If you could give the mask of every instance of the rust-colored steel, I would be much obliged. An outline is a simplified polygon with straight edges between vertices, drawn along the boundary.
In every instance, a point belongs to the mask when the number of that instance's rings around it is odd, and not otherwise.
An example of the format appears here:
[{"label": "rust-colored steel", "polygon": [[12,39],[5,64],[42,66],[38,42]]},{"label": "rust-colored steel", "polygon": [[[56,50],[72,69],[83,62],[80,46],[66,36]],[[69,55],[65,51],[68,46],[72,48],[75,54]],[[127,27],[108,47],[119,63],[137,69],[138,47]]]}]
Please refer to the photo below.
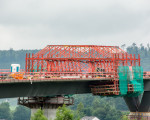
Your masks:
[{"label": "rust-colored steel", "polygon": [[[95,72],[99,73],[100,72],[108,73],[113,72],[114,77],[113,81],[108,82],[107,85],[109,86],[105,87],[110,89],[102,89],[105,90],[105,94],[110,94],[119,95],[119,89],[118,70],[118,66],[136,66],[136,65],[140,66],[140,55],[138,55],[138,58],[135,58],[135,55],[133,56],[124,51],[118,47],[116,46],[107,46],[87,45],[49,45],[35,54],[30,55],[30,54],[26,55],[26,72],[56,72],[61,74],[61,73],[65,72],[71,74],[81,72],[84,76],[84,72],[94,73]],[[104,83],[99,83],[101,84],[101,86],[106,84]],[[101,89],[100,86],[98,86],[99,89]],[[94,89],[93,87],[90,89]],[[96,87],[97,88],[97,85],[95,85]],[[101,94],[100,91],[99,94]]]},{"label": "rust-colored steel", "polygon": [[128,54],[124,51],[118,47],[114,46],[105,46],[77,45],[49,45],[34,55],[32,53],[32,58],[30,54],[29,53],[26,57],[26,71],[30,72],[35,71],[56,72],[80,72],[84,71],[91,72],[95,72],[97,67],[98,68],[105,69],[105,71],[111,71],[116,69],[118,65],[125,65],[127,66],[140,65],[140,58],[137,59],[131,55]]}]

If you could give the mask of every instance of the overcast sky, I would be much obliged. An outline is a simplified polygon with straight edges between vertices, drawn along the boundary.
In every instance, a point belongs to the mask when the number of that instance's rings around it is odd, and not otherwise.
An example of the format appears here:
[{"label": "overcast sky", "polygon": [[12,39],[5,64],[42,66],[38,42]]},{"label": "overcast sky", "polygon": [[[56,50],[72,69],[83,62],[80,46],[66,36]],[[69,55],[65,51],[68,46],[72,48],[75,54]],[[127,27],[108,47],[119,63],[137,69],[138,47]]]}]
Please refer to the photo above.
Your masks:
[{"label": "overcast sky", "polygon": [[0,50],[13,48],[14,49],[43,49],[46,45],[61,44],[77,44],[106,45],[110,45],[121,46],[122,44],[131,45],[134,41],[138,45],[143,42],[146,47],[146,43],[150,43],[150,0],[0,0]]}]

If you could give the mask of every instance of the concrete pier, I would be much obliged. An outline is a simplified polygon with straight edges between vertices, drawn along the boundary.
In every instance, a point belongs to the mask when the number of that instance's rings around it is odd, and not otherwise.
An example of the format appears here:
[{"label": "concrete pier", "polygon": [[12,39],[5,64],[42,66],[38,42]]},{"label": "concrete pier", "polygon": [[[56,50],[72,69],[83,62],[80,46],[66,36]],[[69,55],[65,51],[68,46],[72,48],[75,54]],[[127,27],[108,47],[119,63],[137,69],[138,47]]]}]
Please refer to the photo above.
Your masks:
[{"label": "concrete pier", "polygon": [[137,112],[140,105],[140,97],[124,97],[124,99],[126,103],[126,104],[128,107],[131,113],[132,112]]},{"label": "concrete pier", "polygon": [[[42,110],[44,111],[44,115],[47,119],[48,117],[48,120],[54,120],[56,116],[56,114],[57,108],[43,108]],[[32,116],[36,113],[38,109],[32,108],[31,111],[31,116]]]},{"label": "concrete pier", "polygon": [[134,120],[132,119],[141,120],[150,120],[150,79],[146,79],[148,80],[144,80],[144,93],[137,97],[124,97],[124,99],[130,111],[130,114],[128,116],[129,119]]},{"label": "concrete pier", "polygon": [[35,115],[33,114],[37,112],[37,110],[41,108],[43,110],[44,114],[48,119],[49,120],[54,120],[56,116],[56,112],[58,107],[61,106],[63,106],[63,104],[68,105],[66,106],[71,105],[72,105],[74,101],[75,100],[71,97],[60,96],[57,96],[53,97],[29,97],[25,98],[23,97],[18,99],[18,104],[21,105],[25,106],[31,109],[31,116]]},{"label": "concrete pier", "polygon": [[134,119],[139,120],[150,120],[150,91],[144,91],[142,98],[141,100],[141,96],[135,97],[124,97],[124,99],[130,111],[130,115],[129,113],[128,118],[131,120],[136,120]]}]

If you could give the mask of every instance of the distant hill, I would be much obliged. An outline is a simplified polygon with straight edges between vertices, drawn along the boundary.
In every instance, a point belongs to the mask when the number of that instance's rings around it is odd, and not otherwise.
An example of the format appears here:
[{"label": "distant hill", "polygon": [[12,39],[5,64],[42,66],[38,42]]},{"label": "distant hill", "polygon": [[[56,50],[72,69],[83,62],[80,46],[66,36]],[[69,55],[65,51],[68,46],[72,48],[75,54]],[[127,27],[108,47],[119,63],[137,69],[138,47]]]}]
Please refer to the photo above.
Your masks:
[{"label": "distant hill", "polygon": [[21,69],[24,69],[25,67],[25,59],[26,53],[35,53],[39,51],[40,50],[15,50],[11,49],[9,50],[0,50],[0,69],[10,69],[10,65],[13,64],[20,64],[21,65]]},{"label": "distant hill", "polygon": [[138,54],[140,54],[141,60],[141,66],[142,66],[144,71],[150,71],[150,45],[148,44],[147,43],[147,47],[143,46],[143,44],[140,44],[140,47],[136,47],[138,46],[134,43],[132,45],[127,47],[127,52],[131,54],[135,54],[137,58]]}]

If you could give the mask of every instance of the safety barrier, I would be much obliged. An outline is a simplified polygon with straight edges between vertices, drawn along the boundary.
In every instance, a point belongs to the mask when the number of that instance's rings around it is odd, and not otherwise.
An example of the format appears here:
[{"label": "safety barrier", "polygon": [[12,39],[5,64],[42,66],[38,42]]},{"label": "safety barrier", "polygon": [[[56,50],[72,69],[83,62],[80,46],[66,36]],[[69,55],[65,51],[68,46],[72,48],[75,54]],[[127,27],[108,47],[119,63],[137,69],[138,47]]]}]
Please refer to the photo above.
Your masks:
[{"label": "safety barrier", "polygon": [[150,79],[150,71],[147,71],[143,72],[143,78],[146,79]]},{"label": "safety barrier", "polygon": [[113,73],[96,72],[91,73],[89,72],[74,72],[76,73],[72,72],[18,72],[14,73],[8,72],[0,72],[0,81],[11,81],[9,82],[16,80],[21,81],[30,80],[34,81],[39,80],[49,80],[54,79],[52,80],[57,79],[55,80],[60,79],[62,80],[67,79],[78,79],[80,80],[85,79],[83,80],[90,79],[112,79],[114,77]]}]

